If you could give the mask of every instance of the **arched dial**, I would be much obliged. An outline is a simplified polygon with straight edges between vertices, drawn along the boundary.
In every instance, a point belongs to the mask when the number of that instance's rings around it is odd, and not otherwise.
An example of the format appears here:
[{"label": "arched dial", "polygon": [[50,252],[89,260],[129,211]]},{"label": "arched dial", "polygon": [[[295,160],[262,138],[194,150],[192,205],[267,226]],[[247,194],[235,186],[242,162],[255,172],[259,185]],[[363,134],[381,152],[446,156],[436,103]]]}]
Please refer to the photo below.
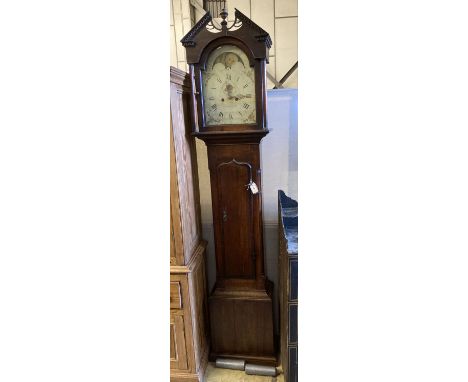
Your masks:
[{"label": "arched dial", "polygon": [[255,77],[254,68],[250,67],[248,58],[244,52],[236,46],[232,45],[224,45],[214,50],[209,56],[206,67],[206,71],[202,72],[203,84],[203,92],[205,123],[207,125],[244,124],[254,124],[256,120],[255,83]]}]

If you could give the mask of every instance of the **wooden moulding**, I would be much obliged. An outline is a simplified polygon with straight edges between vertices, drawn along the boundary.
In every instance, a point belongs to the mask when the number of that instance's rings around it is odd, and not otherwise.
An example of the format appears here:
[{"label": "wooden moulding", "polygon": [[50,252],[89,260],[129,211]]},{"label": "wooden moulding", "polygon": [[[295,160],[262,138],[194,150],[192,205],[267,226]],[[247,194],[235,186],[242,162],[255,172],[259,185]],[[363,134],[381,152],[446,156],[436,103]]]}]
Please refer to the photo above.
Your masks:
[{"label": "wooden moulding", "polygon": [[190,78],[189,74],[184,71],[179,69],[172,66],[170,68],[170,82],[180,85],[181,85],[187,88],[187,90],[190,90],[191,88]]},{"label": "wooden moulding", "polygon": [[220,131],[200,132],[196,132],[192,133],[192,135],[202,140],[207,144],[233,144],[252,143],[259,144],[262,138],[270,132],[266,129],[267,130],[256,130],[234,131],[226,131],[218,132]]},{"label": "wooden moulding", "polygon": [[200,255],[204,253],[207,246],[207,242],[203,239],[198,245],[195,250],[190,260],[190,262],[186,265],[181,266],[177,265],[175,266],[171,265],[170,268],[170,273],[173,274],[185,274],[191,272]]}]

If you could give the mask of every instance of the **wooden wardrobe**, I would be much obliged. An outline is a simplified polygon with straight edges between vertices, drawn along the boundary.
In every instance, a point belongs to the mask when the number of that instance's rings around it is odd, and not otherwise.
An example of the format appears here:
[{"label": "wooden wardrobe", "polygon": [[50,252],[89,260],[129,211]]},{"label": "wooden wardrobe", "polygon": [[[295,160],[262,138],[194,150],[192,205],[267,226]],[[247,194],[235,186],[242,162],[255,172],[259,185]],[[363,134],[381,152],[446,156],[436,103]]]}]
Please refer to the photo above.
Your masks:
[{"label": "wooden wardrobe", "polygon": [[194,139],[191,135],[190,109],[189,105],[191,92],[189,75],[181,70],[170,67],[170,119],[171,123],[170,138],[170,208],[171,212],[170,277],[170,373],[172,382],[198,382],[203,381],[208,358],[209,339],[205,260],[206,241],[202,240],[197,165]]}]

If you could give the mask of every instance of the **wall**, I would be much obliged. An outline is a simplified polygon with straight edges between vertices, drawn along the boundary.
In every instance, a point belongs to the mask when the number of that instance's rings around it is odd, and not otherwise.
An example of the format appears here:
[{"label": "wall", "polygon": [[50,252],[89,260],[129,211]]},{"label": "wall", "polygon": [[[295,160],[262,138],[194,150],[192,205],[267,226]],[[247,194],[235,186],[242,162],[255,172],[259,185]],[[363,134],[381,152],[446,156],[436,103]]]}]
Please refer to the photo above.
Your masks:
[{"label": "wall", "polygon": [[193,8],[190,4],[190,0],[170,0],[170,65],[185,71],[188,72],[188,67],[186,63],[185,49],[180,42],[180,41],[185,35],[191,29],[195,22],[196,14]]},{"label": "wall", "polygon": [[[227,4],[229,13],[228,21],[234,21],[234,8],[238,9],[253,20],[270,34],[273,44],[270,50],[270,60],[267,71],[279,81],[298,60],[298,40],[297,36],[298,16],[297,0],[228,0]],[[187,71],[185,51],[179,41],[204,14],[201,10],[203,0],[192,0],[193,3],[197,3],[198,7],[191,6],[190,0],[170,0],[170,31],[171,65]],[[297,88],[298,80],[298,74],[297,69],[283,85],[287,88]],[[268,79],[268,89],[273,88],[274,84]]]},{"label": "wall", "polygon": [[[279,81],[296,62],[298,59],[297,26],[298,20],[298,11],[297,0],[228,0],[228,7],[229,13],[228,20],[234,20],[234,8],[238,9],[269,33],[272,39],[273,44],[270,50],[270,61],[267,67],[267,71]],[[286,82],[283,86],[291,88],[297,88],[298,75],[296,71]],[[268,80],[268,88],[273,88],[274,84]]]}]

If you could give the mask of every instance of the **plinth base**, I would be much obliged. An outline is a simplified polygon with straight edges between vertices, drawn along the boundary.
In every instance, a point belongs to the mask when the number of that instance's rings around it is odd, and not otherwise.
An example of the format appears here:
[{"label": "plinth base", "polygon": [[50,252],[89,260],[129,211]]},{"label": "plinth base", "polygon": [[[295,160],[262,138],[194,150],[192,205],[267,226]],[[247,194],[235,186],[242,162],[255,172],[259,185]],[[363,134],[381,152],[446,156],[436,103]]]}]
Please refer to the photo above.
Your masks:
[{"label": "plinth base", "polygon": [[216,288],[209,298],[211,329],[211,347],[210,360],[214,361],[217,357],[243,359],[251,363],[272,366],[276,366],[276,355],[274,341],[274,336],[272,294],[272,283],[267,281],[267,290],[224,290]]}]

